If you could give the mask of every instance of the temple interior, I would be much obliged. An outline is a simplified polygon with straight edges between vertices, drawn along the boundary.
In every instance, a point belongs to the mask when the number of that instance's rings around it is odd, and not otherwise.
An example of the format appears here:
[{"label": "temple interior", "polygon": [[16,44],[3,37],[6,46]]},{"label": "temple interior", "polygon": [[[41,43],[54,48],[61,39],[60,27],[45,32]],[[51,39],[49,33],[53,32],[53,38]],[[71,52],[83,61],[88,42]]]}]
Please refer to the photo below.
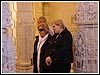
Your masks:
[{"label": "temple interior", "polygon": [[98,65],[99,67],[98,58],[99,53],[98,44],[98,13],[99,3],[95,1],[95,2],[71,2],[50,2],[46,1],[40,2],[42,1],[36,2],[17,2],[15,1],[11,2],[7,1],[9,2],[2,2],[2,56],[1,54],[2,60],[2,73],[33,73],[33,71],[34,67],[32,61],[35,59],[32,59],[33,55],[33,46],[35,38],[35,36],[37,36],[39,34],[37,28],[37,21],[40,16],[45,16],[47,20],[48,25],[52,28],[52,27],[51,23],[56,19],[62,19],[64,23],[64,24],[72,34],[73,40],[74,40],[73,43],[74,62],[72,64],[70,73],[98,73],[99,70]]}]

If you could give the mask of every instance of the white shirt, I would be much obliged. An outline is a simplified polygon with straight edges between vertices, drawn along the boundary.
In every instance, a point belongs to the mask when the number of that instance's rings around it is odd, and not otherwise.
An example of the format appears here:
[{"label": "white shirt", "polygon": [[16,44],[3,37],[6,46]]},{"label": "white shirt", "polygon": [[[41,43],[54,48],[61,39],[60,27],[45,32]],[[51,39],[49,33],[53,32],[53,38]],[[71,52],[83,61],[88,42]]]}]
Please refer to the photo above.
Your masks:
[{"label": "white shirt", "polygon": [[40,58],[41,48],[44,43],[47,39],[49,34],[46,34],[44,38],[41,38],[40,34],[39,37],[39,41],[37,47],[37,53],[38,51],[37,60],[37,67],[39,74],[40,72]]}]

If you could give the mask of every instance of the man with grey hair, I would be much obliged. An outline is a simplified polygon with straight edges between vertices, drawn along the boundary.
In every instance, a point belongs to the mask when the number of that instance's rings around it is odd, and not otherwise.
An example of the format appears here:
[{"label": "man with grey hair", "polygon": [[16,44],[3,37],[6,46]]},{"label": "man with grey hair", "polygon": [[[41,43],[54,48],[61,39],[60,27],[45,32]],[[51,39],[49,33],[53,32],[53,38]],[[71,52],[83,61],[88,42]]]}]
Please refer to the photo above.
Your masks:
[{"label": "man with grey hair", "polygon": [[50,50],[48,53],[48,57],[47,55],[45,62],[50,69],[50,72],[55,73],[70,73],[71,65],[72,61],[73,63],[73,58],[72,45],[73,39],[72,41],[72,36],[70,32],[64,25],[63,21],[60,19],[55,20],[53,23],[52,22],[54,33],[55,31],[55,35],[53,37]]}]

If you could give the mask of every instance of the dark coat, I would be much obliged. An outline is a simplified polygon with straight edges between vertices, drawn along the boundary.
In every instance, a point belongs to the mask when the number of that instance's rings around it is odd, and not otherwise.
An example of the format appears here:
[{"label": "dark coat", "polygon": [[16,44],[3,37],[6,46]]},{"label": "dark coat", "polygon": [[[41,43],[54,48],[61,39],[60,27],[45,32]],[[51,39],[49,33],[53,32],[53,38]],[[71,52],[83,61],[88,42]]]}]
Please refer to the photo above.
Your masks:
[{"label": "dark coat", "polygon": [[[50,65],[54,68],[51,68],[51,70],[55,69],[54,70],[59,70],[56,72],[59,72],[63,69],[64,71],[64,66],[66,69],[67,65],[66,65],[67,63],[69,67],[69,69],[71,65],[69,64],[73,62],[73,57],[72,44],[73,42],[71,33],[67,30],[67,29],[66,27],[56,39],[56,36],[58,35],[54,35],[52,41],[53,41],[50,46],[50,50],[48,56],[50,56],[52,60],[52,64]],[[53,66],[57,65],[56,68]],[[55,72],[57,71],[53,71]]]},{"label": "dark coat", "polygon": [[[40,59],[40,72],[47,72],[47,70],[45,66],[46,64],[45,65],[46,52],[47,54],[50,47],[50,42],[52,37],[51,36],[50,34],[47,39],[44,43],[41,48]],[[35,39],[34,47],[33,60],[34,68],[33,69],[34,74],[35,73],[39,72],[37,70],[37,45],[39,40],[39,36],[36,36],[36,41]]]}]

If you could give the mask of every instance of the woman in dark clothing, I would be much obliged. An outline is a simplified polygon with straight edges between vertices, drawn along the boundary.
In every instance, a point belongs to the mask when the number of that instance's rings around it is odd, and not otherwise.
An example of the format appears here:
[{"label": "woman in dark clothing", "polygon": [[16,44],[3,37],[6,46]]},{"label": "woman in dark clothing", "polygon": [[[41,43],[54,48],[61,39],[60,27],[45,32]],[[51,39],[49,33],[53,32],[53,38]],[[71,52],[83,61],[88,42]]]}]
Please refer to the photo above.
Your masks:
[{"label": "woman in dark clothing", "polygon": [[73,63],[73,58],[72,43],[72,35],[71,34],[64,25],[62,20],[59,19],[57,20],[52,23],[53,25],[53,29],[55,32],[56,33],[53,37],[53,41],[51,45],[50,46],[50,51],[48,53],[48,57],[46,57],[45,63],[46,63],[49,68],[50,66],[50,72],[55,73],[70,73],[71,65],[72,61]]},{"label": "woman in dark clothing", "polygon": [[47,24],[45,23],[40,23],[38,26],[38,30],[40,35],[38,36],[36,36],[36,41],[35,39],[34,47],[33,60],[34,67],[33,72],[36,73],[45,73],[49,72],[49,70],[46,66],[45,62],[46,54],[48,51],[50,47],[51,36],[49,32],[50,30]]}]

